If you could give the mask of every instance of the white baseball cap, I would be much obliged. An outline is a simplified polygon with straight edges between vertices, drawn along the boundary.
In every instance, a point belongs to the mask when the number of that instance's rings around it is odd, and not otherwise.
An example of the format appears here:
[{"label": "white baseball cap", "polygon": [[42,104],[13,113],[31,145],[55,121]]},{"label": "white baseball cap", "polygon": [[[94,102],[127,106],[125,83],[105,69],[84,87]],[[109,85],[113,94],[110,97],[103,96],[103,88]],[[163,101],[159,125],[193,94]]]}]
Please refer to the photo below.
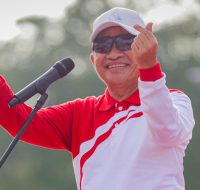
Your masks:
[{"label": "white baseball cap", "polygon": [[92,33],[90,37],[90,41],[93,42],[94,40],[100,32],[109,27],[114,26],[120,26],[126,30],[130,33],[134,35],[137,35],[139,32],[132,27],[136,24],[137,24],[143,27],[145,27],[144,21],[141,18],[136,11],[130,9],[118,7],[115,7],[105,12],[95,19],[94,23],[93,24],[93,29]]}]

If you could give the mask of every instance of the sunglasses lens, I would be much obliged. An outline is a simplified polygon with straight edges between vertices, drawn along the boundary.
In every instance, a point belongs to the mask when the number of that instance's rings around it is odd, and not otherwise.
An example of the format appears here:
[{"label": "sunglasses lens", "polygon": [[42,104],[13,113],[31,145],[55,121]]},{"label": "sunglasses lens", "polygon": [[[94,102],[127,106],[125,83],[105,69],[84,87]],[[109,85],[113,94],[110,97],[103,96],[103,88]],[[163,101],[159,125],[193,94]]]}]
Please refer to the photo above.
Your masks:
[{"label": "sunglasses lens", "polygon": [[106,53],[110,52],[110,51],[112,47],[113,40],[111,38],[107,37],[100,37],[102,38],[97,38],[93,44],[93,50],[97,53]]},{"label": "sunglasses lens", "polygon": [[133,40],[135,36],[131,35],[122,35],[124,36],[119,36],[116,40],[116,44],[117,48],[121,51],[126,51],[131,49],[131,46],[133,42]]},{"label": "sunglasses lens", "polygon": [[122,51],[126,51],[131,49],[131,45],[135,36],[133,35],[119,35],[121,36],[111,37],[105,37],[107,36],[97,38],[94,42],[92,47],[95,52],[98,53],[109,53],[111,50],[114,42],[118,50]]}]

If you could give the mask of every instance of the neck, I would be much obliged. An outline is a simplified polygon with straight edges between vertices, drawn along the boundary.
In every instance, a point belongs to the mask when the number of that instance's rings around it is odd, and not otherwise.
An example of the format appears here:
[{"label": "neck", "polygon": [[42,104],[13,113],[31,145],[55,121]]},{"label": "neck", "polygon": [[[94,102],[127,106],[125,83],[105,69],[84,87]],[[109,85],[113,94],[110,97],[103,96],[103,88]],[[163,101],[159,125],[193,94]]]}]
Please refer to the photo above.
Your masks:
[{"label": "neck", "polygon": [[133,94],[138,88],[138,86],[136,85],[134,86],[133,84],[131,87],[117,86],[118,87],[114,86],[115,87],[108,86],[108,90],[110,94],[115,100],[119,101],[119,102],[124,100]]}]

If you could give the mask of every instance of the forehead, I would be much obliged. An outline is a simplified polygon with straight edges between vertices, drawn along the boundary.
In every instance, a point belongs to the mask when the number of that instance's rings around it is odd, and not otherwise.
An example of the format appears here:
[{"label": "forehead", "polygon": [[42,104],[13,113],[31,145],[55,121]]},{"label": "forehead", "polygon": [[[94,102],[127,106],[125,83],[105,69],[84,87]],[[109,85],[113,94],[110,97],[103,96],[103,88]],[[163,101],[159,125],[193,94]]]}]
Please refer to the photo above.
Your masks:
[{"label": "forehead", "polygon": [[130,34],[128,31],[123,28],[119,26],[113,26],[108,28],[107,28],[100,32],[97,37],[104,36],[114,36],[122,34]]}]

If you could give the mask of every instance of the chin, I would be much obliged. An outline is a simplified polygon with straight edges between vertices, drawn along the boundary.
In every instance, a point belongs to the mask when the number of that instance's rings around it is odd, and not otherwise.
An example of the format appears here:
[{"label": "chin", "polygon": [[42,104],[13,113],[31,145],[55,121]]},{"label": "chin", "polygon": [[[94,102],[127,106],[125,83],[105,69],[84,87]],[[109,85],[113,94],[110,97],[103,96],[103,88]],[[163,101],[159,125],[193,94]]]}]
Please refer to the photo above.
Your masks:
[{"label": "chin", "polygon": [[122,80],[118,79],[116,80],[111,80],[103,81],[107,84],[105,85],[111,86],[109,85],[116,86],[121,85],[119,86],[124,85],[127,83],[127,80]]}]

